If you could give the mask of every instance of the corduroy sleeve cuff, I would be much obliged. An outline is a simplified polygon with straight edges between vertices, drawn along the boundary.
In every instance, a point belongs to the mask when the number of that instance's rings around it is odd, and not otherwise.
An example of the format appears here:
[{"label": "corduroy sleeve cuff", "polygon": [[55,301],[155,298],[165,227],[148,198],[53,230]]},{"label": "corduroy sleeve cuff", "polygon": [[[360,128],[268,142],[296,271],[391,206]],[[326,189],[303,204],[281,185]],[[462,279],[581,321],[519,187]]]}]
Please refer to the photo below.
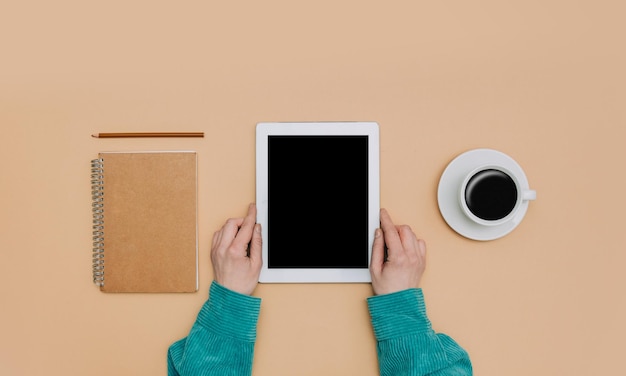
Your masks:
[{"label": "corduroy sleeve cuff", "polygon": [[426,332],[432,330],[431,324],[427,316],[422,289],[408,289],[403,291],[382,295],[369,297],[367,301],[374,333],[378,341],[390,339],[412,334]]},{"label": "corduroy sleeve cuff", "polygon": [[213,281],[210,288],[210,293],[208,301],[204,304],[198,316],[196,323],[204,327],[208,330],[218,335],[238,339],[244,341],[254,342],[256,339],[256,330],[261,302],[260,298],[250,296],[238,293],[228,289]]}]

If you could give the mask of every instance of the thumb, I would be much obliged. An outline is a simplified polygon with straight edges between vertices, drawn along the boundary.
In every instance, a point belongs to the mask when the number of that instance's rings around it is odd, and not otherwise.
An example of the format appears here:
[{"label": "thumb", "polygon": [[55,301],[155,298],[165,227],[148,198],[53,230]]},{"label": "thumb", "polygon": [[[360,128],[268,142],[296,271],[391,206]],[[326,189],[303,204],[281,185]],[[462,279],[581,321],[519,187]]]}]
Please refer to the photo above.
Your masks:
[{"label": "thumb", "polygon": [[262,264],[262,246],[261,225],[259,224],[255,224],[252,235],[250,246],[250,252],[249,256],[252,263],[254,264],[258,264],[259,268]]},{"label": "thumb", "polygon": [[384,261],[384,238],[382,230],[378,227],[375,231],[375,235],[372,248],[371,258],[370,265],[370,269],[372,273],[378,273],[382,268]]}]

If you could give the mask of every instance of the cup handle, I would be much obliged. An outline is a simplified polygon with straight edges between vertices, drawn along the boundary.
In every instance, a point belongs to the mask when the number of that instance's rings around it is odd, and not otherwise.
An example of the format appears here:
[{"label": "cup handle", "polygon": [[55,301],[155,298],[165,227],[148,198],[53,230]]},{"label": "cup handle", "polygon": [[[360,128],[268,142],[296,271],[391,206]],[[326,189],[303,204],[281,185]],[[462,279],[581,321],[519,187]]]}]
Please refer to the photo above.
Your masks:
[{"label": "cup handle", "polygon": [[522,199],[525,201],[534,200],[536,199],[536,191],[534,190],[524,190],[522,195]]}]

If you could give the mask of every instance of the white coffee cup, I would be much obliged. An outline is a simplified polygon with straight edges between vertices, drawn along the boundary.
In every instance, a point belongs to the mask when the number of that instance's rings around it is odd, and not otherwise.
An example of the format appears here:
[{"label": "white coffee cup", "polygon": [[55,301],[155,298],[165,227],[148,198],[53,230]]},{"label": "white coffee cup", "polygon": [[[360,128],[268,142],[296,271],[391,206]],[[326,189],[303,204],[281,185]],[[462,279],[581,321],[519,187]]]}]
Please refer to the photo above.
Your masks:
[{"label": "white coffee cup", "polygon": [[496,226],[505,223],[515,217],[523,202],[536,199],[536,192],[521,186],[519,180],[515,174],[503,167],[494,165],[484,165],[473,170],[465,176],[459,190],[459,202],[463,212],[469,219],[478,224],[486,226]]}]

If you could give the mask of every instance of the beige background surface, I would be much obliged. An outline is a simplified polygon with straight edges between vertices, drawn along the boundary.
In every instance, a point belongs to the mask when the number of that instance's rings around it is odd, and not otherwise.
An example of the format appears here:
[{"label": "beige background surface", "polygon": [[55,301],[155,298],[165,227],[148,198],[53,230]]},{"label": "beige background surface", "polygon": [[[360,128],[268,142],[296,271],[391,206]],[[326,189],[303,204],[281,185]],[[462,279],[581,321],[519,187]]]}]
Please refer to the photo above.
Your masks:
[{"label": "beige background surface", "polygon": [[[165,375],[167,345],[186,334],[206,297],[211,277],[208,249],[212,234],[229,216],[241,216],[254,198],[254,126],[259,121],[376,120],[381,126],[381,202],[399,223],[409,223],[429,244],[428,268],[423,283],[433,327],[451,335],[470,352],[477,375],[610,375],[623,369],[626,305],[624,218],[625,211],[626,65],[624,6],[622,1],[347,1],[290,2],[142,1],[61,1],[4,1],[0,7],[0,124],[2,131],[0,194],[0,375]],[[196,294],[164,295],[105,295],[91,284],[89,162],[100,150],[193,149],[199,152],[200,291]],[[377,364],[365,299],[371,293],[368,285],[261,285],[255,293],[263,299],[254,367],[254,375],[376,375]],[[508,153],[522,165],[539,199],[530,205],[525,221],[510,235],[492,242],[475,242],[456,235],[443,221],[436,204],[436,184],[447,163],[457,154],[476,147],[489,147]],[[97,140],[89,136],[96,131],[206,131],[205,139]]]}]

